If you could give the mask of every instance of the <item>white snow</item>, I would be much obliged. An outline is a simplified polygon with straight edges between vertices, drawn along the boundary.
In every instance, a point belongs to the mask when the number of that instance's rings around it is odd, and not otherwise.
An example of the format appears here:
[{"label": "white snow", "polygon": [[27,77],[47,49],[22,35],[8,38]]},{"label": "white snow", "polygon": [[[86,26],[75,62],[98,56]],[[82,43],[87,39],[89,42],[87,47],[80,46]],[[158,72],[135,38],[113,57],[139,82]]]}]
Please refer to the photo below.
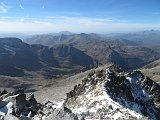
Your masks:
[{"label": "white snow", "polygon": [[[128,116],[132,116],[138,118],[138,119],[142,117],[143,116],[138,113],[136,113],[136,112],[122,106],[118,103],[112,100],[108,94],[106,92],[103,86],[104,86],[105,83],[98,83],[96,87],[93,91],[89,91],[89,90],[91,87],[88,88],[87,92],[85,92],[85,94],[78,97],[77,100],[78,101],[84,99],[83,102],[80,103],[80,106],[77,106],[73,108],[71,107],[72,112],[76,114],[86,113],[89,112],[91,114],[95,115],[98,111],[99,109],[103,109],[108,110],[108,112],[104,111],[103,114],[104,114],[103,118],[110,118],[116,120],[114,119],[125,118],[125,119],[130,117]],[[112,106],[113,109],[110,109],[109,106]]]},{"label": "white snow", "polygon": [[132,94],[134,98],[135,99],[139,99],[147,101],[149,100],[149,94],[147,94],[145,90],[141,88],[140,83],[141,78],[137,77],[127,77],[125,78],[129,80],[128,81],[133,85],[131,85],[132,89]]},{"label": "white snow", "polygon": [[14,101],[16,97],[16,96],[20,95],[18,93],[17,95],[9,96],[3,99],[2,101],[10,101],[14,102]]},{"label": "white snow", "polygon": [[64,102],[64,100],[62,101],[57,102],[57,106],[56,109],[60,108],[60,106],[61,108]]},{"label": "white snow", "polygon": [[110,69],[108,67],[106,70],[106,74],[111,73],[112,73]]},{"label": "white snow", "polygon": [[7,105],[1,108],[0,109],[0,115],[4,116],[8,114],[11,114],[13,110],[12,106],[13,108],[13,103],[11,102],[10,101]]}]

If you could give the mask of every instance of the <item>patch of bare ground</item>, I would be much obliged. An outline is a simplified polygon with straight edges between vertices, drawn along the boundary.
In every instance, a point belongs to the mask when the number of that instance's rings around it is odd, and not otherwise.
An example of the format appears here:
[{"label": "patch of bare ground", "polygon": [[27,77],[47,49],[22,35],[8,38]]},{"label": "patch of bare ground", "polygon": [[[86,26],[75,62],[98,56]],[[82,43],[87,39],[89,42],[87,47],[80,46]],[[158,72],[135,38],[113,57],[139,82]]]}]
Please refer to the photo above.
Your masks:
[{"label": "patch of bare ground", "polygon": [[140,69],[144,75],[148,76],[155,81],[159,83],[160,83],[160,60],[157,60],[145,66],[141,69]]}]

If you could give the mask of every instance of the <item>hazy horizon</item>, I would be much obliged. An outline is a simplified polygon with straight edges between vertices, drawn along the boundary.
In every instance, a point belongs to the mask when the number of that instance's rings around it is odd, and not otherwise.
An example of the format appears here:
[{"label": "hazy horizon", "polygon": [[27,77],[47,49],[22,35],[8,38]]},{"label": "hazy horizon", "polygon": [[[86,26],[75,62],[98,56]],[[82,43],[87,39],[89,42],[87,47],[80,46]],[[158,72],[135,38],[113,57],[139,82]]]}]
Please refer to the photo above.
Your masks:
[{"label": "hazy horizon", "polygon": [[79,34],[83,33],[88,34],[99,34],[103,35],[104,33],[104,35],[111,34],[123,34],[127,33],[125,34],[130,33],[144,32],[147,31],[159,31],[160,33],[160,30],[152,29],[143,29],[145,30],[130,31],[122,32],[124,31],[114,32],[100,32],[102,33],[96,32],[79,32],[65,31],[50,32],[37,32],[33,33],[25,32],[0,32],[0,37],[4,35],[4,38],[6,36],[7,37],[9,35],[23,35],[21,36],[25,35],[27,36],[30,35],[39,35],[43,34],[41,35],[46,34],[58,34],[62,32],[68,32],[72,34]]},{"label": "hazy horizon", "polygon": [[137,0],[131,1],[125,0],[121,1],[117,0],[80,0],[82,1],[74,0],[33,0],[35,1],[27,0],[0,0],[0,33],[25,33],[29,34],[46,33],[56,33],[60,31],[69,31],[77,33],[85,32],[86,33],[112,33],[129,32],[133,32],[153,29],[160,30],[160,9],[159,7],[160,1],[156,0]]}]

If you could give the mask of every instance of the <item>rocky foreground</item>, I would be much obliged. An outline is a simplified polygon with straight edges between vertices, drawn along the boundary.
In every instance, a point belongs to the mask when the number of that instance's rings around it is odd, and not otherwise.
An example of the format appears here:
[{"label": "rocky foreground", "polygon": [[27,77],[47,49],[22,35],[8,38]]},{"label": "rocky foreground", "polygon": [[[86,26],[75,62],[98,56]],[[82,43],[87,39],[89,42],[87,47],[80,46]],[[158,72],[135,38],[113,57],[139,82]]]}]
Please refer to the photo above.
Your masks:
[{"label": "rocky foreground", "polygon": [[76,85],[73,90],[66,94],[66,100],[58,102],[49,101],[44,104],[38,103],[37,102],[33,94],[25,94],[22,88],[16,91],[9,93],[5,90],[0,93],[0,115],[2,120],[93,120],[104,119],[108,120],[113,119],[118,120],[120,119],[133,120],[137,119],[142,120],[152,119],[151,120],[160,120],[160,85],[153,81],[149,78],[145,76],[139,71],[133,71],[125,72],[120,69],[116,66],[111,66],[105,70],[101,70],[97,72],[93,72],[86,76],[86,79],[82,80],[82,84]]}]

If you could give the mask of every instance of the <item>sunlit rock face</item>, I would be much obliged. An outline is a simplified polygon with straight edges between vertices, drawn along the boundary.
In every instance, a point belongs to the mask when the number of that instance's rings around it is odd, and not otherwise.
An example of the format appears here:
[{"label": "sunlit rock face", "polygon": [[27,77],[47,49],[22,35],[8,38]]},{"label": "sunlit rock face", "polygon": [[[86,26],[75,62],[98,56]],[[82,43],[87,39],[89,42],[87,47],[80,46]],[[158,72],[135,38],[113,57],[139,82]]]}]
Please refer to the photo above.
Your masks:
[{"label": "sunlit rock face", "polygon": [[156,120],[160,119],[159,112],[159,102],[157,96],[160,86],[151,80],[147,77],[143,76],[143,75],[140,71],[136,71],[124,72],[121,70],[116,66],[111,66],[111,67],[101,71],[90,74],[87,79],[83,80],[82,83],[74,87],[75,88],[71,92],[67,93],[67,98],[63,105],[70,109],[71,109],[72,112],[78,115],[79,118],[92,119],[152,119]]}]

